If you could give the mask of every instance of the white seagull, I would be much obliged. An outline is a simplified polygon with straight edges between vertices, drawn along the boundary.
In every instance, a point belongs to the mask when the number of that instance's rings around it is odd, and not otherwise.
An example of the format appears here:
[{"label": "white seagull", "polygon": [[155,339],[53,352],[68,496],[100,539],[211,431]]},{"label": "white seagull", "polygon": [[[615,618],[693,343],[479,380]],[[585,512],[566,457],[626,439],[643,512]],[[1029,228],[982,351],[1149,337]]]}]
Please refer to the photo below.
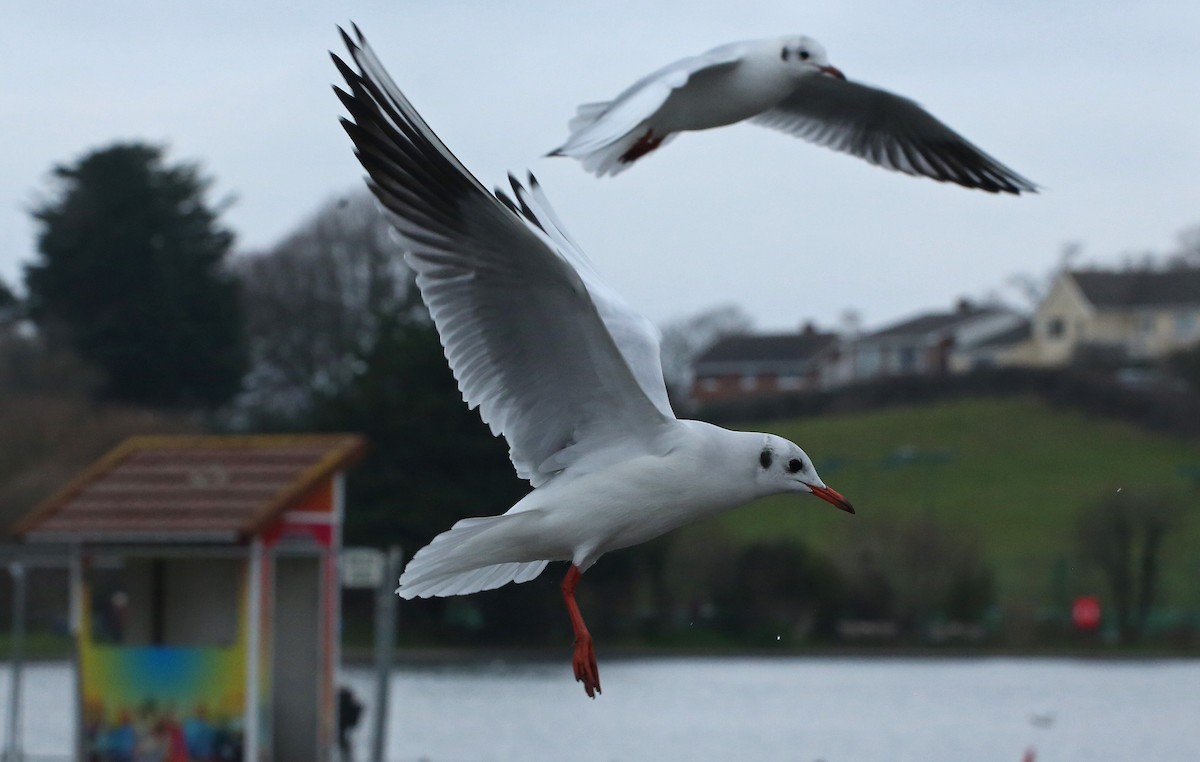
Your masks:
[{"label": "white seagull", "polygon": [[852,514],[852,504],[822,481],[806,453],[794,443],[770,434],[729,431],[703,422],[676,419],[668,402],[655,328],[601,281],[593,265],[564,231],[532,175],[526,187],[510,176],[513,195],[484,188],[442,143],[393,82],[355,26],[356,41],[341,33],[358,72],[332,55],[350,91],[334,88],[353,120],[341,119],[374,190],[398,233],[465,401],[479,412],[494,434],[505,436],[516,472],[535,488],[503,515],[462,519],[413,556],[401,576],[397,593],[405,598],[470,594],[536,578],[551,560],[571,562],[561,587],[575,635],[574,672],[590,697],[601,691],[594,647],[573,595],[579,576],[607,552],[644,542],[699,519],[718,514],[751,500],[778,493],[811,493]]},{"label": "white seagull", "polygon": [[549,155],[579,158],[585,169],[599,176],[616,174],[683,131],[710,129],[748,120],[863,159],[880,167],[995,193],[1036,192],[1037,186],[987,155],[908,98],[846,79],[842,72],[830,64],[823,46],[808,36],[789,36],[733,43],[669,64],[634,83],[611,101],[583,104],[569,123],[569,138]]}]

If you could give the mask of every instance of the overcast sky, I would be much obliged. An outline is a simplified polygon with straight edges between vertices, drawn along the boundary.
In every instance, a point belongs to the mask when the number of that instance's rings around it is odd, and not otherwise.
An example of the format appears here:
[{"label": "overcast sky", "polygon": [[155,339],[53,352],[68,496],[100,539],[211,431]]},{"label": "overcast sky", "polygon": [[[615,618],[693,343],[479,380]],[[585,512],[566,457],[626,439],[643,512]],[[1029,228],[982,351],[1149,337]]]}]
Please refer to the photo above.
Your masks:
[{"label": "overcast sky", "polygon": [[[1089,258],[1112,261],[1125,251],[1170,249],[1179,231],[1200,221],[1200,4],[1192,0],[1149,2],[994,0],[975,2],[728,0],[565,2],[561,0],[426,0],[167,3],[110,0],[13,4],[0,27],[4,146],[0,154],[0,278],[16,286],[36,247],[28,207],[46,188],[49,168],[121,139],[167,144],[169,160],[196,160],[215,180],[213,199],[237,196],[223,220],[237,232],[239,252],[269,247],[328,199],[360,186],[361,173],[336,120],[341,108],[328,87],[336,75],[325,51],[341,49],[335,25],[357,21],[400,86],[453,151],[489,187],[510,171],[534,170],[567,226],[611,284],[657,323],[722,304],[738,303],[765,329],[787,329],[808,318],[832,327],[846,308],[859,311],[867,327],[1001,289],[1011,274],[1049,272],[1066,242],[1081,241]],[[999,197],[888,172],[764,128],[742,125],[683,136],[617,178],[596,179],[570,160],[538,158],[565,138],[567,120],[580,102],[608,99],[652,68],[726,42],[798,32],[817,38],[846,76],[912,97],[984,150],[1046,188],[1039,196]]]}]

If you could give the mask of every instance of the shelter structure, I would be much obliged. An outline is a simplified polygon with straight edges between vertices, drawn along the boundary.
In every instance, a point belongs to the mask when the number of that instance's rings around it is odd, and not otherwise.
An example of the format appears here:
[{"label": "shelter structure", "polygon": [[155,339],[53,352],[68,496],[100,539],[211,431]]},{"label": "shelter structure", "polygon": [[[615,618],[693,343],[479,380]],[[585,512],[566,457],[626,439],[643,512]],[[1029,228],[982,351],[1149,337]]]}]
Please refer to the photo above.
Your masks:
[{"label": "shelter structure", "polygon": [[344,470],[360,456],[364,442],[356,435],[134,437],[122,443],[20,521],[12,531],[27,543],[66,547],[71,556],[71,621],[76,640],[77,759],[118,759],[128,750],[162,748],[164,759],[240,759],[326,762],[334,757],[339,606],[337,560],[344,509]]}]

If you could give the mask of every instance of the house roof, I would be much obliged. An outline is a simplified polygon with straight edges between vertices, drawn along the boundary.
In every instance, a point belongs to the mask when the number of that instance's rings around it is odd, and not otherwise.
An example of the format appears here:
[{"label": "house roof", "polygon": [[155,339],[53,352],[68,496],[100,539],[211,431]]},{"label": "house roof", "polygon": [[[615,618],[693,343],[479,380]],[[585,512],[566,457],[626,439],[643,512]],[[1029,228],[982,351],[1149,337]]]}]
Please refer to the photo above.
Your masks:
[{"label": "house roof", "polygon": [[1032,323],[1027,320],[1023,320],[1010,328],[989,336],[975,345],[976,348],[992,348],[1008,346],[1032,338]]},{"label": "house roof", "polygon": [[723,339],[701,354],[695,363],[696,375],[716,374],[736,368],[756,368],[760,370],[781,366],[795,367],[807,364],[820,352],[837,340],[837,334],[814,331],[804,331],[784,334],[731,336]]},{"label": "house roof", "polygon": [[140,436],[125,440],[16,524],[11,533],[33,539],[119,539],[125,541],[232,541],[262,530],[290,504],[304,496],[326,478],[347,467],[361,455],[365,444],[360,435],[327,435],[181,436]]},{"label": "house roof", "polygon": [[891,325],[863,337],[860,341],[906,337],[922,336],[943,331],[967,321],[974,320],[981,317],[1003,314],[1009,312],[1003,309],[988,307],[981,308],[969,306],[965,306],[953,311],[925,313]]},{"label": "house roof", "polygon": [[1090,270],[1069,271],[1069,274],[1089,302],[1098,308],[1109,309],[1185,305],[1200,305],[1200,267],[1165,271],[1131,271],[1125,272]]}]

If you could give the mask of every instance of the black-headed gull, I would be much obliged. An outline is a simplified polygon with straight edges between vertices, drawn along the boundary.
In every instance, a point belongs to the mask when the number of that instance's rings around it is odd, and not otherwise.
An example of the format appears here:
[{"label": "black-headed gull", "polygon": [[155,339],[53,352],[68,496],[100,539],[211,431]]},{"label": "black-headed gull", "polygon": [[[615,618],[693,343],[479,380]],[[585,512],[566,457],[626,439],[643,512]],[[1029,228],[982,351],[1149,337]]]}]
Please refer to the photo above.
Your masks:
[{"label": "black-headed gull", "polygon": [[673,63],[637,81],[611,101],[583,104],[570,122],[567,141],[548,155],[573,157],[598,176],[617,174],[682,131],[703,130],[748,120],[863,159],[881,167],[992,192],[1035,192],[1038,186],[991,158],[908,98],[848,80],[830,63],[822,45],[807,36],[787,36],[778,38],[733,43]]},{"label": "black-headed gull", "polygon": [[726,511],[755,498],[786,492],[811,493],[852,514],[851,503],[823,483],[806,453],[792,442],[770,434],[729,431],[703,422],[676,419],[667,400],[656,329],[601,281],[593,265],[565,233],[532,175],[526,187],[510,177],[513,195],[488,192],[447,149],[388,76],[356,27],[356,41],[341,33],[359,73],[333,55],[350,92],[334,88],[353,120],[342,120],[378,199],[389,212],[464,398],[508,445],[515,470],[535,488],[503,515],[462,519],[414,555],[401,576],[397,593],[405,598],[468,594],[538,577],[549,561],[571,562],[561,587],[575,635],[574,672],[590,697],[600,690],[593,644],[573,596],[579,577],[606,552],[641,543],[696,520]]}]

